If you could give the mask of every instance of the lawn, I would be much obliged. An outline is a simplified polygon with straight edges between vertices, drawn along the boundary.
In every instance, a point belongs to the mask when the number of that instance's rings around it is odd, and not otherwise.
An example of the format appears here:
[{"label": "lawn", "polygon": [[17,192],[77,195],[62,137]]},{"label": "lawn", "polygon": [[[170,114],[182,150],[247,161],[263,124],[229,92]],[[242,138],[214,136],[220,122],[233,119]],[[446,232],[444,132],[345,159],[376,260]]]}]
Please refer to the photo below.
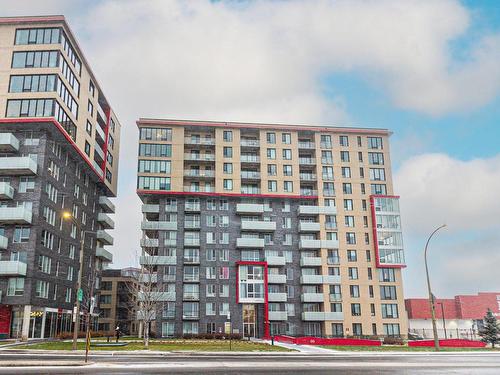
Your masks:
[{"label": "lawn", "polygon": [[[170,340],[154,340],[150,341],[149,350],[158,351],[189,351],[212,352],[222,352],[229,351],[229,340],[180,340],[172,339]],[[282,347],[269,345],[264,343],[251,342],[240,340],[232,340],[231,345],[232,351],[239,352],[256,352],[265,351],[282,352],[293,351]],[[72,341],[59,341],[55,342],[50,342],[28,345],[18,346],[12,348],[14,349],[63,350],[71,350],[72,346]],[[125,346],[109,347],[91,347],[91,351],[103,350],[118,351],[146,350],[142,342],[132,340],[128,340],[129,344]],[[85,342],[78,342],[78,350],[85,350]],[[93,342],[103,343],[106,340],[94,340]]]},{"label": "lawn", "polygon": [[[433,352],[435,348],[431,347],[419,347],[397,346],[320,346],[327,349],[342,351],[360,351],[358,352],[367,351],[380,352],[387,351],[410,352]],[[475,351],[499,351],[500,348],[493,348],[495,349],[487,348],[440,348],[440,351],[452,352]]]}]

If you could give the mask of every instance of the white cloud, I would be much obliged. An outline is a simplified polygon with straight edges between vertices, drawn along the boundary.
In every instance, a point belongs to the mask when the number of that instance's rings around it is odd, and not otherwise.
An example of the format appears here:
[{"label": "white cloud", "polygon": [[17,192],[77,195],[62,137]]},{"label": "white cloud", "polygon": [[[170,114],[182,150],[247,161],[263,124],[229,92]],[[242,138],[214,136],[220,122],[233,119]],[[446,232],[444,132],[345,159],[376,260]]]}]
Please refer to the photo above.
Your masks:
[{"label": "white cloud", "polygon": [[396,192],[402,196],[401,201],[405,231],[418,234],[428,233],[436,226],[446,222],[449,231],[455,232],[500,228],[498,217],[500,210],[500,201],[497,196],[500,189],[500,155],[486,159],[476,159],[468,161],[461,161],[444,154],[424,154],[411,158],[403,163],[394,176]]}]

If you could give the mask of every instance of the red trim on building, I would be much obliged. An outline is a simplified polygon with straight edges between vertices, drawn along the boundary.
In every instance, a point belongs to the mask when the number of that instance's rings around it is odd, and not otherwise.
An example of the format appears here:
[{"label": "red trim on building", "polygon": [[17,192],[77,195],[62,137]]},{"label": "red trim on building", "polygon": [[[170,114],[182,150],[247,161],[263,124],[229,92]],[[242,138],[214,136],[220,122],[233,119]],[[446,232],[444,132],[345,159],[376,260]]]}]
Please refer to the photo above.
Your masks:
[{"label": "red trim on building", "polygon": [[206,196],[219,197],[223,196],[228,197],[237,197],[260,198],[270,198],[293,199],[317,199],[317,196],[288,195],[281,195],[259,194],[249,194],[227,193],[220,193],[212,192],[214,193],[202,192],[187,192],[165,191],[147,190],[137,189],[136,192],[139,196],[140,194],[157,195],[185,195]]},{"label": "red trim on building", "polygon": [[389,265],[380,263],[380,255],[379,250],[376,217],[376,213],[374,205],[374,198],[392,198],[399,199],[399,196],[391,195],[370,195],[370,205],[372,221],[372,229],[374,245],[376,268],[404,268],[407,266],[403,264],[393,264]]},{"label": "red trim on building", "polygon": [[104,182],[104,172],[102,176],[101,176],[92,164],[85,153],[80,150],[74,141],[69,135],[61,124],[54,118],[50,117],[46,118],[20,118],[8,119],[4,118],[0,119],[0,125],[2,123],[15,125],[21,123],[52,123],[60,132],[66,139],[73,148],[82,158],[88,165],[97,176],[101,182]]},{"label": "red trim on building", "polygon": [[268,284],[268,266],[267,262],[263,261],[236,261],[236,303],[239,304],[239,265],[249,265],[264,266],[264,339],[269,339],[270,337],[269,319]]},{"label": "red trim on building", "polygon": [[386,129],[355,128],[341,127],[317,126],[309,126],[288,124],[273,124],[253,123],[231,122],[206,121],[186,120],[164,119],[153,119],[141,118],[136,121],[137,126],[144,125],[160,125],[183,126],[217,127],[234,128],[254,128],[265,129],[288,130],[320,132],[349,133],[359,133],[383,135],[391,135],[390,131]]}]

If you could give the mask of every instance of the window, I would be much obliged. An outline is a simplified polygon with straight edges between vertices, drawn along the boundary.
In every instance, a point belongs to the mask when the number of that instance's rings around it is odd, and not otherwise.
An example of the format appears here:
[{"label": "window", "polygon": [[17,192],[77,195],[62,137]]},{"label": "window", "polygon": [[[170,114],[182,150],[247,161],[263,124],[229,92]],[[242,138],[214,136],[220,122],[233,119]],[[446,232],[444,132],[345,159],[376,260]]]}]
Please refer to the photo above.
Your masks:
[{"label": "window", "polygon": [[362,140],[361,136],[357,136],[357,143],[358,147],[362,147]]},{"label": "window", "polygon": [[384,184],[371,184],[370,186],[371,190],[371,194],[376,195],[385,195],[387,194],[386,185]]},{"label": "window", "polygon": [[92,123],[91,125],[90,121],[87,120],[86,127],[86,131],[88,135],[92,136]]},{"label": "window", "polygon": [[396,281],[395,274],[395,270],[392,268],[379,268],[379,281],[382,282],[394,282]]},{"label": "window", "polygon": [[90,156],[91,148],[89,143],[87,142],[89,141],[85,141],[85,153],[89,156]]},{"label": "window", "polygon": [[167,160],[139,160],[138,167],[138,172],[153,173],[160,173],[171,174],[171,162]]},{"label": "window", "polygon": [[162,337],[173,337],[175,332],[175,323],[173,322],[162,322]]},{"label": "window", "polygon": [[13,52],[12,64],[12,68],[54,68],[58,66],[59,51],[30,51],[28,52]]},{"label": "window", "polygon": [[341,169],[342,173],[342,177],[345,178],[351,178],[351,171],[350,167],[342,167]]},{"label": "window", "polygon": [[8,281],[7,296],[23,296],[24,292],[24,282],[25,278],[9,278]]},{"label": "window", "polygon": [[48,298],[49,288],[49,284],[47,281],[37,280],[36,283],[35,296],[39,298]]},{"label": "window", "polygon": [[384,165],[384,154],[379,152],[369,152],[368,154],[369,164],[374,165]]},{"label": "window", "polygon": [[89,82],[89,92],[92,97],[96,96],[95,95],[95,86],[91,79]]},{"label": "window", "polygon": [[341,323],[332,323],[332,336],[335,337],[343,337],[343,324]]},{"label": "window", "polygon": [[291,144],[291,134],[289,133],[282,133],[282,143],[287,144]]},{"label": "window", "polygon": [[149,128],[141,127],[140,130],[139,139],[142,140],[165,141],[171,141],[172,139],[172,129],[168,128]]},{"label": "window", "polygon": [[56,84],[57,80],[56,75],[12,75],[10,79],[9,92],[13,93],[30,92],[52,92],[56,90]]},{"label": "window", "polygon": [[274,148],[267,148],[267,158],[270,159],[276,159],[276,149]]},{"label": "window", "polygon": [[219,260],[225,262],[229,261],[229,250],[225,249],[220,249],[219,252]]},{"label": "window", "polygon": [[346,194],[352,194],[352,184],[350,183],[343,183],[342,185],[343,189],[343,193]]},{"label": "window", "polygon": [[334,178],[334,174],[333,167],[329,166],[323,166],[322,169],[322,179],[325,180],[333,180]]},{"label": "window", "polygon": [[229,191],[233,190],[233,180],[231,179],[224,179],[223,182],[223,186],[224,190],[229,190]]},{"label": "window", "polygon": [[353,298],[359,298],[360,296],[359,290],[359,286],[357,285],[350,285],[350,296]]},{"label": "window", "polygon": [[290,165],[283,165],[283,175],[286,176],[292,176],[293,174],[292,166]]},{"label": "window", "polygon": [[353,200],[351,199],[344,199],[344,210],[347,211],[352,211],[353,209]]},{"label": "window", "polygon": [[349,267],[348,270],[348,275],[350,280],[357,280],[358,278],[358,271],[357,267]]},{"label": "window", "polygon": [[229,267],[223,266],[225,267],[219,267],[219,279],[229,279]]},{"label": "window", "polygon": [[7,100],[7,108],[6,117],[48,117],[54,115],[54,99],[24,99],[22,100]]},{"label": "window", "polygon": [[18,190],[20,193],[33,192],[35,187],[35,181],[33,177],[21,177],[20,180],[19,184],[19,188]]},{"label": "window", "polygon": [[322,164],[333,164],[333,159],[332,152],[330,151],[321,151],[321,160]]},{"label": "window", "polygon": [[283,226],[281,226],[285,229],[291,229],[292,225],[292,219],[289,217],[284,217],[283,220]]},{"label": "window", "polygon": [[224,163],[223,166],[223,173],[226,174],[232,174],[233,172],[233,164],[231,163]]},{"label": "window", "polygon": [[399,317],[398,310],[398,305],[396,304],[381,304],[382,316],[382,318],[397,318]]},{"label": "window", "polygon": [[206,287],[206,296],[209,297],[215,297],[216,295],[216,285],[214,284],[207,284]]},{"label": "window", "polygon": [[274,133],[267,133],[266,136],[267,143],[271,144],[275,144],[276,142],[276,134]]},{"label": "window", "polygon": [[293,192],[293,182],[291,181],[284,181],[284,191],[287,192]]},{"label": "window", "polygon": [[388,336],[400,336],[400,328],[399,324],[383,324],[384,334]]},{"label": "window", "polygon": [[357,254],[356,250],[347,250],[347,255],[348,261],[352,262],[356,262],[357,260]]},{"label": "window", "polygon": [[356,237],[354,232],[346,232],[346,243],[351,245],[356,244]]},{"label": "window", "polygon": [[367,138],[368,144],[368,148],[371,149],[383,149],[382,137],[369,137]]},{"label": "window", "polygon": [[232,131],[223,131],[223,141],[228,142],[232,142],[233,138],[233,134]]},{"label": "window", "polygon": [[352,216],[346,215],[344,218],[345,222],[345,226],[348,227],[354,227],[355,225],[354,216]]},{"label": "window", "polygon": [[277,190],[277,181],[275,180],[269,180],[268,183],[268,191],[271,192],[276,192]]},{"label": "window", "polygon": [[59,28],[33,28],[29,29],[16,29],[15,43],[16,45],[39,44],[56,44],[60,43],[61,29]]},{"label": "window", "polygon": [[349,152],[347,151],[341,151],[340,154],[341,162],[349,162],[350,160]]},{"label": "window", "polygon": [[206,304],[206,308],[205,312],[207,316],[212,316],[216,315],[216,303],[214,302],[207,302]]},{"label": "window", "polygon": [[[361,305],[358,303],[352,303],[351,306],[351,315],[354,316],[361,316]],[[355,334],[354,331],[353,334]]]},{"label": "window", "polygon": [[349,145],[349,141],[348,136],[341,135],[340,137],[339,135],[339,142],[340,146],[344,147],[348,147]]},{"label": "window", "polygon": [[397,298],[396,287],[394,286],[387,286],[383,285],[385,286],[380,286],[380,298],[383,300],[396,300]]},{"label": "window", "polygon": [[267,167],[268,176],[276,176],[277,174],[277,165],[275,164],[268,164]]},{"label": "window", "polygon": [[[172,157],[172,145],[168,144],[145,144],[141,143],[139,146],[139,156],[163,157]],[[109,141],[113,138],[109,137]]]},{"label": "window", "polygon": [[230,310],[229,309],[229,303],[225,302],[219,304],[219,315],[223,316],[227,316]]},{"label": "window", "polygon": [[30,233],[30,227],[26,227],[18,226],[19,227],[15,227],[14,231],[13,242],[16,243],[28,242],[29,241]]},{"label": "window", "polygon": [[51,270],[51,258],[48,257],[43,255],[40,255],[39,258],[38,266],[38,270],[42,272],[43,273],[50,274]]},{"label": "window", "polygon": [[170,190],[171,188],[170,177],[153,177],[139,176],[137,185],[138,189],[151,190]]},{"label": "window", "polygon": [[227,146],[223,147],[223,157],[226,158],[232,158],[233,154],[232,149],[232,147],[225,147]]},{"label": "window", "polygon": [[286,160],[291,160],[292,158],[292,150],[290,149],[283,149],[282,151],[283,159]]},{"label": "window", "polygon": [[91,117],[92,117],[94,112],[94,108],[93,104],[89,99],[88,101],[88,112]]},{"label": "window", "polygon": [[197,322],[183,322],[183,334],[198,334],[199,332],[199,323]]},{"label": "window", "polygon": [[384,168],[370,168],[370,180],[375,181],[384,181],[386,180]]}]

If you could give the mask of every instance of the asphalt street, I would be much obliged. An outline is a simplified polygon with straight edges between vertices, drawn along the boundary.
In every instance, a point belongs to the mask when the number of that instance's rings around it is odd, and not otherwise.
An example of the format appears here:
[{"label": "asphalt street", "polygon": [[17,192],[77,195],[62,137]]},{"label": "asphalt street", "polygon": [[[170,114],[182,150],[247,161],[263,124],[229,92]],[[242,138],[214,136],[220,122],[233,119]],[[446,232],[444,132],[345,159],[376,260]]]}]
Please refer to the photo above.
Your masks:
[{"label": "asphalt street", "polygon": [[[220,354],[207,355],[201,354],[178,354],[166,353],[162,355],[140,354],[129,355],[125,354],[109,354],[99,353],[90,356],[91,365],[69,367],[61,366],[11,367],[0,366],[0,374],[203,374],[354,374],[477,374],[500,375],[500,353],[410,353],[395,354],[381,353],[335,353],[331,355],[277,354],[269,355],[255,354],[236,355]],[[3,351],[0,355],[0,363],[13,362],[26,363],[30,361],[42,361],[47,364],[64,361],[82,362],[83,356],[76,354],[40,354]]]}]

